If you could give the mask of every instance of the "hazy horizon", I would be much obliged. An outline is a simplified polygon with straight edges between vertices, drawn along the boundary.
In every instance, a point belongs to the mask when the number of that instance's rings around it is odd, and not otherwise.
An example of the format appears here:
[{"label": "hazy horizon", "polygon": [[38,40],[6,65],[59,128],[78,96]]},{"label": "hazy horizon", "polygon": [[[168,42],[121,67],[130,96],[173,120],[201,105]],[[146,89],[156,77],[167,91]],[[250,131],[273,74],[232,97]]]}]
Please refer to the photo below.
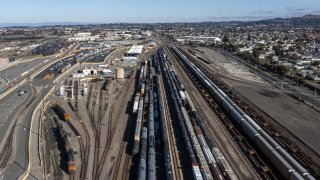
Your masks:
[{"label": "hazy horizon", "polygon": [[73,22],[86,24],[91,23],[143,23],[188,22],[208,22],[231,21],[249,21],[276,18],[285,18],[301,16],[308,14],[320,14],[320,1],[316,0],[272,0],[268,1],[256,0],[230,0],[222,2],[217,0],[202,0],[198,1],[182,0],[171,1],[165,0],[157,2],[152,2],[145,0],[141,0],[131,1],[127,0],[112,2],[98,0],[86,1],[82,0],[74,1],[70,0],[66,1],[58,0],[52,1],[30,0],[32,1],[13,0],[7,1],[1,3],[0,20],[0,24],[16,24],[53,23]]}]

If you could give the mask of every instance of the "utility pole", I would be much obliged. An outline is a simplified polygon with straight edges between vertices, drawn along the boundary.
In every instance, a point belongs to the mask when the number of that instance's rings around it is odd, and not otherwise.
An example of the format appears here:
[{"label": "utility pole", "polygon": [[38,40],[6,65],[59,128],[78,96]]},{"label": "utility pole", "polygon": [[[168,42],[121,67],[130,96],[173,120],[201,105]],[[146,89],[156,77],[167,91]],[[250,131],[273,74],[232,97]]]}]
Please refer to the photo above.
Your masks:
[{"label": "utility pole", "polygon": [[7,79],[5,79],[7,82],[7,87],[9,83],[9,82],[7,78],[7,68],[6,71],[6,77],[5,78]]},{"label": "utility pole", "polygon": [[292,80],[290,78],[290,82],[289,89],[291,95],[291,92]]},{"label": "utility pole", "polygon": [[42,110],[40,112],[40,117],[42,117],[42,113],[44,110],[44,100],[43,97],[44,99],[43,94],[44,87],[41,92],[41,96],[43,100],[42,103]]}]

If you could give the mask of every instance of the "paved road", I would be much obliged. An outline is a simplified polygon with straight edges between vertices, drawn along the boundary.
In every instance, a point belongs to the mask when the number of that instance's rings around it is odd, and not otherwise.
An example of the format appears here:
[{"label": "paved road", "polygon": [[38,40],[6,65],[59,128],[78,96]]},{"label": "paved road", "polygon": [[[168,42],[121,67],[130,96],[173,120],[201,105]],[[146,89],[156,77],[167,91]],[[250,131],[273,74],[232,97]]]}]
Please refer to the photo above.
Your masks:
[{"label": "paved road", "polygon": [[[10,164],[0,175],[0,180],[13,180],[17,179],[27,170],[29,161],[28,155],[29,135],[30,137],[29,131],[31,123],[32,115],[36,107],[43,98],[49,91],[53,86],[52,82],[60,73],[56,71],[51,71],[50,68],[54,67],[58,62],[48,68],[44,70],[34,78],[33,77],[32,84],[41,89],[42,92],[38,92],[35,99],[30,106],[26,114],[22,118],[21,122],[16,128],[15,138],[16,142],[15,153],[13,160]],[[44,79],[49,72],[54,74],[53,78],[49,79]],[[73,60],[65,60],[64,62],[70,61],[73,66],[75,64]],[[33,177],[30,173],[29,179]]]},{"label": "paved road", "polygon": [[[0,123],[0,148],[1,150],[7,138],[6,137],[10,131],[15,119],[16,119],[17,114],[22,107],[22,105],[28,101],[29,101],[32,96],[32,90],[31,86],[27,85],[24,85],[14,91],[4,98],[0,100],[0,118],[1,116]],[[20,96],[17,95],[18,90],[25,90],[28,92],[27,93]]]},{"label": "paved road", "polygon": [[0,87],[0,91],[4,89],[7,83],[9,83],[12,81],[21,77],[21,74],[25,73],[30,70],[31,70],[37,66],[42,63],[44,63],[45,60],[49,58],[49,57],[47,58],[38,58],[29,62],[20,63],[0,71],[0,80],[1,82]]},{"label": "paved road", "polygon": [[[76,63],[75,60],[68,58],[65,59],[62,59],[62,60],[53,64],[45,70],[43,71],[39,74],[33,78],[33,82],[35,86],[45,86],[51,84],[55,78],[61,74],[59,71],[54,70],[50,70],[50,69],[55,67],[56,66],[60,68],[61,68],[61,64],[59,67],[58,64],[59,62],[63,62],[65,66],[68,62],[69,63],[73,66]],[[49,79],[48,77],[46,80],[46,75],[53,73],[53,77]]]},{"label": "paved road", "polygon": [[39,58],[29,62],[20,63],[16,65],[14,65],[4,70],[0,71],[0,75],[4,77],[7,77],[8,80],[11,81],[20,77],[22,73],[24,73],[28,71],[45,61],[48,58]]},{"label": "paved road", "polygon": [[[38,97],[35,99],[31,105],[29,110],[23,118],[20,124],[17,125],[16,130],[16,148],[14,159],[10,164],[0,175],[0,180],[16,180],[27,170],[29,161],[28,158],[28,153],[29,135],[30,137],[29,131],[33,112],[39,103],[52,87],[52,85],[45,88],[43,89],[43,93],[39,93]],[[32,174],[29,176],[32,177]]]}]

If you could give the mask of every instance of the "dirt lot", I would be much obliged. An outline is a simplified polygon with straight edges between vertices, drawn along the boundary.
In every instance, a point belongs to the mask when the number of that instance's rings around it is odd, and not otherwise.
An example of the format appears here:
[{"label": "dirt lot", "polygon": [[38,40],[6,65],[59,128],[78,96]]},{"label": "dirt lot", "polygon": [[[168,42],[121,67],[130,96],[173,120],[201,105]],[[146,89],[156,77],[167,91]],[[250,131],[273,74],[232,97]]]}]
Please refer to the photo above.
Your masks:
[{"label": "dirt lot", "polygon": [[298,101],[280,92],[276,91],[273,86],[251,72],[245,67],[234,62],[226,57],[215,51],[207,48],[198,47],[199,50],[204,52],[197,52],[197,56],[200,56],[212,62],[209,66],[222,74],[221,76],[225,82],[231,86],[238,92],[257,107],[259,109],[265,113],[275,121],[279,125],[291,132],[293,136],[299,139],[301,143],[305,144],[315,151],[319,157],[320,153],[320,131],[317,130],[320,128],[320,113]]}]

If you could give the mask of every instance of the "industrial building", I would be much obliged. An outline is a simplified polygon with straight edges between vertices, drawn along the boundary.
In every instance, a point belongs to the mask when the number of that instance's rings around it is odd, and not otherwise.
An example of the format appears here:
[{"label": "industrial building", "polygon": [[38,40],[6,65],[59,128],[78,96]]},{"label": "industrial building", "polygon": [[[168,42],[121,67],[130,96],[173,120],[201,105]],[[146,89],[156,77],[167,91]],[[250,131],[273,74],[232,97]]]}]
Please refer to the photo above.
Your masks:
[{"label": "industrial building", "polygon": [[9,62],[9,58],[7,57],[0,57],[0,67],[3,66],[7,65]]},{"label": "industrial building", "polygon": [[123,60],[124,62],[134,60],[139,60],[141,55],[142,54],[144,49],[144,45],[135,45],[131,47],[124,55]]},{"label": "industrial building", "polygon": [[[84,78],[88,76],[100,76],[100,75],[105,78],[113,78],[114,76],[113,70],[107,69],[108,65],[99,65],[99,67],[97,68],[92,67],[88,67],[80,71],[75,72],[71,75],[75,78]],[[115,72],[119,74],[121,74],[121,70],[119,70]],[[121,80],[121,75],[120,78]]]},{"label": "industrial building", "polygon": [[97,69],[91,68],[85,68],[87,69],[83,69],[83,74],[87,75],[85,76],[93,75],[97,75],[97,71],[98,73]]},{"label": "industrial building", "polygon": [[89,32],[85,32],[81,33],[78,33],[74,35],[75,36],[68,39],[70,41],[92,41],[97,39],[101,36],[98,35],[92,36],[93,35]]},{"label": "industrial building", "polygon": [[213,37],[197,36],[181,36],[180,38],[176,39],[178,42],[183,43],[189,43],[193,42],[200,43],[211,43],[222,42],[221,38],[217,37]]}]

